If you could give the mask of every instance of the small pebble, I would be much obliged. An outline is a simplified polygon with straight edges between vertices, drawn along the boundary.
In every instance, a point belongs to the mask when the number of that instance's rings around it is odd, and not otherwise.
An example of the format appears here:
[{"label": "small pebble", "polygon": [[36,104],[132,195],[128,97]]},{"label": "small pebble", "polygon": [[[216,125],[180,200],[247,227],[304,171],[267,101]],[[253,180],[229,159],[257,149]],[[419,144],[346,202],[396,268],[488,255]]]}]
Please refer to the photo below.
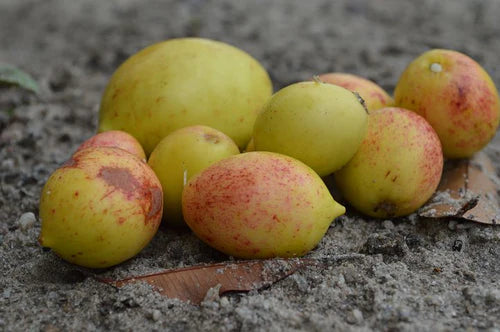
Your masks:
[{"label": "small pebble", "polygon": [[226,298],[228,297],[221,297],[220,302],[221,307],[226,308],[230,306],[230,303],[228,299]]},{"label": "small pebble", "polygon": [[384,220],[383,223],[383,227],[386,229],[393,229],[394,227],[394,225],[392,221],[390,220]]},{"label": "small pebble", "polygon": [[362,312],[358,309],[354,309],[349,313],[348,314],[346,318],[347,322],[351,324],[360,324],[363,320],[363,316]]},{"label": "small pebble", "polygon": [[26,212],[26,213],[22,214],[19,219],[18,221],[19,227],[22,231],[25,231],[33,227],[35,224],[37,220],[33,212]]},{"label": "small pebble", "polygon": [[158,310],[153,310],[152,315],[152,317],[151,315],[153,321],[155,321],[155,322],[159,320],[161,316],[161,312]]}]

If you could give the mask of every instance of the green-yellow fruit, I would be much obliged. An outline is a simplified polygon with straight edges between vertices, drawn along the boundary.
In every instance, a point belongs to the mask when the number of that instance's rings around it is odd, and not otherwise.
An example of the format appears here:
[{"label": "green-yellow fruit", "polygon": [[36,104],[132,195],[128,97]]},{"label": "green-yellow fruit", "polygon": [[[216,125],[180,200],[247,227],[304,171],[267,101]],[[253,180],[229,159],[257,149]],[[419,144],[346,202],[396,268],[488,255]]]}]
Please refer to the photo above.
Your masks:
[{"label": "green-yellow fruit", "polygon": [[70,160],[52,174],[43,188],[40,203],[40,217],[43,222],[39,241],[42,246],[50,248],[62,258],[72,263],[91,268],[103,268],[118,264],[134,256],[147,245],[155,234],[161,221],[163,203],[161,185],[154,173],[147,164],[138,157],[122,149],[106,147],[89,147],[74,154]]},{"label": "green-yellow fruit", "polygon": [[345,212],[345,208],[334,201],[322,180],[315,172],[300,161],[284,155],[268,152],[248,152],[224,159],[212,165],[191,179],[183,190],[183,211],[186,222],[198,237],[211,246],[229,255],[245,258],[289,257],[302,256],[317,245],[334,219]]},{"label": "green-yellow fruit", "polygon": [[422,117],[413,112],[399,108],[385,108],[374,111],[370,114],[367,134],[356,154],[345,167],[334,174],[338,187],[348,202],[360,211],[370,216],[381,218],[395,217],[407,215],[415,211],[429,199],[436,189],[439,183],[443,166],[443,158],[441,145],[438,136],[428,122]]},{"label": "green-yellow fruit", "polygon": [[300,82],[288,86],[274,94],[256,120],[253,137],[255,149],[259,151],[270,151],[285,154],[300,160],[309,166],[321,176],[327,175],[339,169],[350,160],[358,148],[365,135],[368,115],[366,110],[355,94],[344,88],[335,85],[317,82]]},{"label": "green-yellow fruit", "polygon": [[266,70],[253,58],[242,50],[224,43],[205,39],[193,38],[180,38],[157,43],[138,52],[122,64],[112,76],[103,96],[100,109],[99,132],[115,129],[126,131],[137,138],[148,155],[160,140],[174,130],[193,125],[206,125],[226,133],[242,150],[250,139],[255,118],[272,93],[272,85]]},{"label": "green-yellow fruit", "polygon": [[185,225],[182,215],[182,205],[181,201],[183,188],[185,184],[190,178],[217,161],[235,154],[239,154],[239,150],[237,146],[228,136],[217,130],[206,126],[192,126],[180,129],[173,132],[166,136],[155,148],[151,154],[148,163],[158,177],[162,185],[164,197],[164,220],[169,224],[175,226]]}]

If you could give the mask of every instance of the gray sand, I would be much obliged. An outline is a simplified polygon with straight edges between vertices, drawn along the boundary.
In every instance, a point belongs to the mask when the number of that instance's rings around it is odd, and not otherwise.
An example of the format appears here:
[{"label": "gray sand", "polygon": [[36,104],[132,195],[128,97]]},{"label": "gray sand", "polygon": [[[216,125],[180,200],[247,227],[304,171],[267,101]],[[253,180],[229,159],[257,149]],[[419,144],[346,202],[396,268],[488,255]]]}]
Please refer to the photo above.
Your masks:
[{"label": "gray sand", "polygon": [[[119,290],[97,282],[92,276],[116,278],[202,263],[223,261],[229,258],[205,246],[189,232],[161,229],[150,245],[134,259],[106,271],[92,271],[72,266],[38,245],[39,220],[23,213],[32,212],[37,219],[40,191],[49,174],[68,157],[80,143],[95,132],[100,96],[111,74],[126,57],[154,42],[179,36],[201,36],[228,42],[249,52],[269,70],[276,89],[319,73],[331,71],[345,71],[368,77],[392,92],[400,74],[410,60],[429,48],[449,48],[465,52],[481,63],[500,86],[500,2],[495,0],[401,1],[396,0],[222,1],[124,1],[0,0],[0,61],[16,65],[33,74],[43,88],[40,98],[16,89],[0,89],[0,330],[80,331],[85,330],[257,330],[261,331],[390,330],[500,330],[500,228],[455,220],[426,220],[415,217],[381,221],[358,216],[352,210],[333,224],[320,244],[308,257],[334,257],[341,254],[366,252],[363,258],[333,263],[327,268],[308,268],[264,290],[215,298],[198,307],[160,296],[145,285],[130,285]],[[486,150],[500,172],[500,139],[498,135]]]}]

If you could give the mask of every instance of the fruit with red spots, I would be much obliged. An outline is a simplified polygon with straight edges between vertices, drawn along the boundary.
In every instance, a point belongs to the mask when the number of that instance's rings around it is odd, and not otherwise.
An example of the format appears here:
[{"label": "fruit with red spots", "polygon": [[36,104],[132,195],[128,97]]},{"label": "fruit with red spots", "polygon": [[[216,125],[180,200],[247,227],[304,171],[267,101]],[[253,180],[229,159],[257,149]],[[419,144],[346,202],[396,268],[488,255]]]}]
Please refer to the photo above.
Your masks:
[{"label": "fruit with red spots", "polygon": [[396,106],[412,110],[427,119],[436,131],[441,141],[445,158],[460,158],[469,157],[484,147],[495,135],[500,119],[500,101],[497,89],[488,74],[476,61],[461,53],[449,50],[436,49],[424,53],[411,62],[401,76],[397,84],[394,94]]},{"label": "fruit with red spots", "polygon": [[108,131],[96,134],[85,141],[77,148],[77,152],[83,149],[91,147],[113,147],[122,149],[139,157],[140,159],[145,160],[146,158],[145,153],[142,147],[138,141],[131,135],[123,131],[116,130]]},{"label": "fruit with red spots", "polygon": [[255,150],[276,152],[290,156],[304,162],[321,176],[325,176],[339,169],[351,159],[361,143],[366,131],[368,113],[354,93],[342,87],[330,84],[318,82],[300,82],[285,87],[273,95],[257,118],[254,128],[253,137]]},{"label": "fruit with red spots", "polygon": [[359,76],[351,74],[334,72],[336,73],[327,73],[318,76],[319,80],[323,82],[337,85],[359,94],[365,102],[366,107],[370,112],[384,107],[392,106],[394,102],[392,97],[387,92],[374,82]]},{"label": "fruit with red spots", "polygon": [[345,208],[333,200],[326,186],[315,172],[300,161],[284,155],[268,152],[249,152],[226,158],[212,165],[191,179],[184,188],[182,202],[185,221],[198,237],[209,245],[229,255],[244,258],[291,257],[304,255],[317,245],[334,219],[345,212]]},{"label": "fruit with red spots", "polygon": [[263,66],[246,52],[225,43],[199,38],[177,38],[154,44],[138,52],[125,61],[113,74],[103,95],[100,109],[99,132],[115,129],[127,131],[138,139],[149,155],[158,142],[174,130],[193,125],[205,125],[218,129],[230,137],[242,150],[249,141],[256,116],[272,93],[272,86],[269,76]]},{"label": "fruit with red spots", "polygon": [[441,145],[438,136],[428,122],[422,117],[413,112],[399,108],[384,108],[370,113],[367,134],[359,149],[347,165],[335,174],[335,179],[338,187],[348,202],[357,209],[367,215],[380,218],[398,217],[410,214],[418,209],[429,199],[436,189],[439,183],[443,166],[443,158]]},{"label": "fruit with red spots", "polygon": [[147,164],[138,157],[121,149],[105,147],[90,147],[75,153],[70,160],[52,174],[43,188],[39,210],[42,226],[39,242],[42,246],[50,248],[57,254],[69,262],[90,268],[103,268],[118,264],[134,256],[147,245],[155,234],[161,221],[163,200],[160,182]]},{"label": "fruit with red spots", "polygon": [[148,163],[158,177],[162,185],[164,197],[164,209],[163,218],[166,223],[173,226],[180,226],[185,225],[183,220],[181,198],[184,185],[190,178],[217,161],[235,154],[239,154],[238,146],[226,135],[215,129],[205,126],[190,126],[175,131],[166,136],[155,148],[151,154]]}]

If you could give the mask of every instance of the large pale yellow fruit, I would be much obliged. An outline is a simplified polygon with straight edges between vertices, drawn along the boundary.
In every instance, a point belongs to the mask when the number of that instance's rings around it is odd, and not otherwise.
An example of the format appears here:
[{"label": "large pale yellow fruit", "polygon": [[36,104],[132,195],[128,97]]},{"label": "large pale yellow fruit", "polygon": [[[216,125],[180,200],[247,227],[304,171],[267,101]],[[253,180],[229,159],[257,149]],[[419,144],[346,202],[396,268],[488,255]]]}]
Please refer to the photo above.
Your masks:
[{"label": "large pale yellow fruit", "polygon": [[205,39],[193,38],[180,38],[157,43],[138,52],[123,63],[112,76],[102,98],[98,131],[122,130],[131,134],[139,140],[148,155],[159,141],[173,130],[192,125],[206,125],[221,131],[233,139],[242,150],[251,137],[253,126],[256,116],[272,93],[271,81],[265,69],[253,58],[242,50],[224,43]]},{"label": "large pale yellow fruit", "polygon": [[191,179],[183,190],[183,211],[186,222],[198,237],[211,246],[229,255],[245,258],[289,257],[302,256],[317,245],[334,219],[345,212],[345,208],[333,200],[326,186],[315,172],[300,161],[284,155],[268,152],[248,152],[224,159],[212,165]]},{"label": "large pale yellow fruit", "polygon": [[164,209],[163,218],[166,223],[170,225],[177,226],[185,225],[182,214],[182,205],[181,201],[183,188],[185,184],[189,179],[217,161],[235,154],[239,154],[239,150],[237,146],[228,136],[217,130],[206,126],[190,126],[175,131],[166,136],[155,148],[151,154],[148,163],[158,177],[162,185],[164,197]]},{"label": "large pale yellow fruit", "polygon": [[424,53],[411,62],[400,77],[394,93],[395,102],[396,106],[409,109],[424,117],[436,131],[441,141],[445,158],[460,158],[469,157],[481,149],[494,137],[500,121],[500,101],[497,89],[487,72],[475,61],[466,55],[452,50],[435,49]]},{"label": "large pale yellow fruit", "polygon": [[443,158],[441,145],[438,136],[428,122],[422,117],[408,110],[397,108],[383,108],[371,113],[367,133],[359,149],[349,163],[339,171],[334,174],[338,187],[349,203],[362,212],[370,216],[382,218],[395,217],[411,214],[425,203],[435,191],[439,183],[443,166]]},{"label": "large pale yellow fruit", "polygon": [[106,147],[89,147],[74,154],[71,159],[50,176],[42,191],[39,210],[42,226],[39,241],[42,246],[50,248],[62,258],[72,263],[91,268],[103,268],[118,264],[134,256],[149,243],[155,234],[161,221],[163,200],[160,182],[147,164],[138,157],[122,149]]},{"label": "large pale yellow fruit", "polygon": [[350,160],[360,145],[366,131],[368,115],[367,111],[354,93],[342,87],[330,84],[318,82],[299,82],[286,87],[274,94],[256,120],[253,137],[255,150],[276,152],[291,156],[307,164],[321,176],[325,176],[339,169]]}]

